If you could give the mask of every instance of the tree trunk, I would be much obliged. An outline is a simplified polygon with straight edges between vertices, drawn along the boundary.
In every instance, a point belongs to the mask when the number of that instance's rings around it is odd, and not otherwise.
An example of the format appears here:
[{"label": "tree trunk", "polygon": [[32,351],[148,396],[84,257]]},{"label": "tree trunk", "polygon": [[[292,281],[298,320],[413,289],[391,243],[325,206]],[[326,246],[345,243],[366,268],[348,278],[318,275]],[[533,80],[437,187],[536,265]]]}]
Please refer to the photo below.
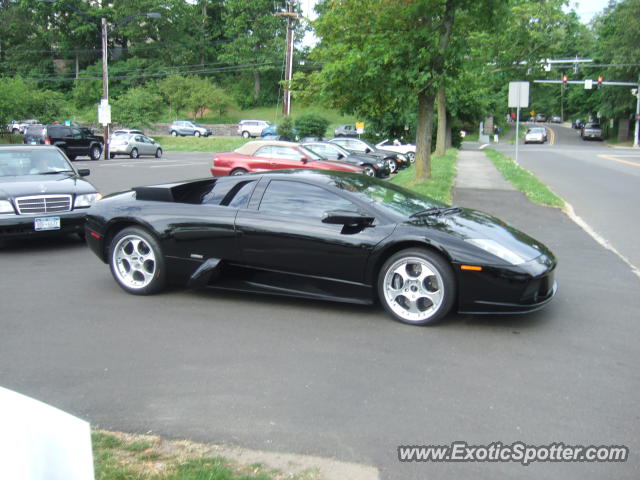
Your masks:
[{"label": "tree trunk", "polygon": [[431,178],[431,146],[433,130],[433,126],[434,106],[435,96],[432,91],[428,90],[418,94],[418,117],[416,137],[416,179],[423,180]]},{"label": "tree trunk", "polygon": [[259,98],[261,89],[260,76],[259,72],[257,71],[258,70],[254,71],[254,100],[258,100]]},{"label": "tree trunk", "polygon": [[446,138],[445,143],[446,149],[453,147],[452,146],[452,126],[451,118],[447,113]]},{"label": "tree trunk", "polygon": [[444,155],[446,148],[446,128],[447,124],[446,103],[446,95],[445,88],[441,86],[438,88],[437,97],[438,120],[437,125],[437,133],[435,154],[439,156]]}]

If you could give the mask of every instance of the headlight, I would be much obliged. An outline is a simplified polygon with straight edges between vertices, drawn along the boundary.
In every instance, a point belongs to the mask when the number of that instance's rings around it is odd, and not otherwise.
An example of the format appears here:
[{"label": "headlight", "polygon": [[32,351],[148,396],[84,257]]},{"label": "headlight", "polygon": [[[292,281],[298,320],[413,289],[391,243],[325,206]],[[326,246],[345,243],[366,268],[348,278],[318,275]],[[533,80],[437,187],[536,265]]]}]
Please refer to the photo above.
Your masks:
[{"label": "headlight", "polygon": [[0,214],[11,214],[15,213],[13,206],[10,201],[4,200],[0,200]]},{"label": "headlight", "polygon": [[513,265],[518,265],[523,263],[527,260],[492,239],[467,239],[466,241],[500,258]]},{"label": "headlight", "polygon": [[93,193],[91,194],[87,194],[77,195],[74,204],[74,208],[88,207],[102,198],[102,195],[99,193]]}]

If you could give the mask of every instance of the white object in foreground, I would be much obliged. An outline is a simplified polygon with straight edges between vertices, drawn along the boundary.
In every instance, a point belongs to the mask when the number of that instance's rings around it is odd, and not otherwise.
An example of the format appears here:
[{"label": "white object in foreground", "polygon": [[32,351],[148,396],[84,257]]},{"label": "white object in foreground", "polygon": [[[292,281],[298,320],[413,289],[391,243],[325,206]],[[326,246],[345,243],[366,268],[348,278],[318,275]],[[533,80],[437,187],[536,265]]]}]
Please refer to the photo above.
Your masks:
[{"label": "white object in foreground", "polygon": [[94,478],[94,474],[90,427],[89,423],[51,406],[7,389],[0,387],[0,479],[39,480],[88,480]]}]

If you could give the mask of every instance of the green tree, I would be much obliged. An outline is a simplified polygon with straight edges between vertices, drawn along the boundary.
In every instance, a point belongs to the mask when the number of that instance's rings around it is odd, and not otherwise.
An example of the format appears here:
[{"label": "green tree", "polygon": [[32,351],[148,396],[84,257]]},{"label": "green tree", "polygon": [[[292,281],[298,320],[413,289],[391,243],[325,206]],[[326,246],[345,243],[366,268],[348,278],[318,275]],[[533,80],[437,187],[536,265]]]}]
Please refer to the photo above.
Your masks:
[{"label": "green tree", "polygon": [[314,137],[322,139],[325,135],[330,122],[321,116],[314,114],[308,114],[298,117],[294,122],[297,135],[301,138],[308,137]]},{"label": "green tree", "polygon": [[139,128],[146,126],[157,120],[162,111],[164,106],[162,97],[158,94],[144,87],[134,87],[116,99],[113,103],[113,107],[112,120],[116,123],[130,127]]},{"label": "green tree", "polygon": [[279,123],[276,130],[277,135],[283,140],[294,141],[296,137],[296,135],[292,118],[289,116],[285,116],[280,124]]}]

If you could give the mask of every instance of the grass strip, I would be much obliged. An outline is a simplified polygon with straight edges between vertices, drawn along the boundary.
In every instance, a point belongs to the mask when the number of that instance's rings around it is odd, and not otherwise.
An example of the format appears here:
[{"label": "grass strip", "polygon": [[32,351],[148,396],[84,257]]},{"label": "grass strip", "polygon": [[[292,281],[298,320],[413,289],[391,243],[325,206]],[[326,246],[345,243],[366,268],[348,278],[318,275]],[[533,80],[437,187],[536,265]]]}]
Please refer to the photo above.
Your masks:
[{"label": "grass strip", "polygon": [[428,196],[434,199],[450,205],[452,198],[452,191],[456,175],[456,166],[458,150],[453,148],[447,150],[443,156],[438,156],[432,155],[431,160],[431,167],[432,175],[431,179],[425,180],[417,180],[415,177],[415,164],[395,175],[391,182],[398,185]]},{"label": "grass strip", "polygon": [[162,147],[165,152],[170,151],[203,152],[221,152],[233,150],[246,143],[249,140],[238,137],[192,137],[152,136]]},{"label": "grass strip", "polygon": [[318,480],[318,472],[313,468],[297,474],[270,468],[260,463],[244,465],[232,460],[213,455],[210,446],[184,441],[168,441],[156,436],[125,434],[117,432],[93,431],[92,436],[95,476],[95,480],[276,480]]},{"label": "grass strip", "polygon": [[507,156],[499,152],[492,149],[485,149],[484,151],[504,178],[508,181],[517,189],[523,192],[529,200],[537,204],[561,208],[565,205],[564,201],[536,178],[532,173],[516,164],[514,160]]}]

